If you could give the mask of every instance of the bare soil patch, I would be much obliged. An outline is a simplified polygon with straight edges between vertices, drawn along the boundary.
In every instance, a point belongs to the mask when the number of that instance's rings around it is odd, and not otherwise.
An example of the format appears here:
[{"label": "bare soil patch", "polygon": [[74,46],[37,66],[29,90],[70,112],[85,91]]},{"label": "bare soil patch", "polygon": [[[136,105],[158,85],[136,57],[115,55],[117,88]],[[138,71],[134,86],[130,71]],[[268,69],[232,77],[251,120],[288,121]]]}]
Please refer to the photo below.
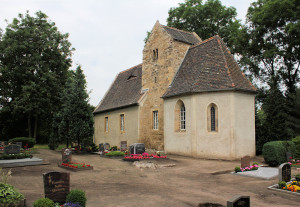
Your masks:
[{"label": "bare soil patch", "polygon": [[[300,200],[299,196],[278,193],[267,189],[267,187],[277,183],[277,179],[269,180],[263,180],[247,177],[234,176],[227,172],[233,170],[235,166],[239,166],[241,161],[228,161],[196,159],[188,157],[176,156],[167,156],[171,159],[161,162],[155,162],[156,165],[164,165],[172,167],[142,168],[134,167],[132,162],[127,162],[117,159],[108,159],[102,158],[98,155],[88,154],[73,154],[73,161],[81,162],[92,165],[95,170],[74,172],[57,167],[61,162],[61,152],[40,149],[37,157],[41,158],[50,163],[49,165],[32,166],[12,168],[12,179],[8,182],[15,186],[27,199],[28,206],[32,206],[33,202],[39,198],[44,197],[43,180],[42,174],[51,171],[69,172],[71,180],[71,189],[82,189],[86,192],[88,201],[86,207],[106,207],[110,206],[115,207],[139,207],[143,206],[148,207],[164,207],[168,206],[177,207],[181,207],[196,206],[200,203],[218,203],[226,206],[226,202],[236,194],[250,196],[251,206],[262,207],[281,207],[294,205],[298,207]],[[296,170],[291,173],[296,173]]]}]

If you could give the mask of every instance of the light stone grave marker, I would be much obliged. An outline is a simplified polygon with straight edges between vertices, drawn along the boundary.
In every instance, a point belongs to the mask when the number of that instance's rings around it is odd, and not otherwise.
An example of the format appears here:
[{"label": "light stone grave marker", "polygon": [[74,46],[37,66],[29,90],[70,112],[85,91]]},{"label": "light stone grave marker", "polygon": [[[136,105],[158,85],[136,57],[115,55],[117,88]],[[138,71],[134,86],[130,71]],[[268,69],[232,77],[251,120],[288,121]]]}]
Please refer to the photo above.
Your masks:
[{"label": "light stone grave marker", "polygon": [[288,182],[291,180],[291,167],[288,163],[284,163],[280,165],[279,168],[279,181],[283,181]]}]

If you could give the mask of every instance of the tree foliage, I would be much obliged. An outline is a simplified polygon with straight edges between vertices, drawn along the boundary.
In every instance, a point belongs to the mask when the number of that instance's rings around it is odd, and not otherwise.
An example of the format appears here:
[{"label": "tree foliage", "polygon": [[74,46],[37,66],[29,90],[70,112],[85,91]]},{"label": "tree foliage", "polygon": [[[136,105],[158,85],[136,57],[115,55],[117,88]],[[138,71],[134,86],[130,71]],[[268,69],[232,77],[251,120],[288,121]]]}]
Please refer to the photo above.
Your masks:
[{"label": "tree foliage", "polygon": [[234,52],[234,44],[238,31],[239,33],[240,23],[236,18],[237,13],[235,7],[229,7],[223,6],[220,0],[207,0],[204,4],[202,0],[186,0],[185,3],[180,3],[178,8],[170,8],[169,15],[167,22],[168,26],[174,27],[180,29],[193,32],[196,32],[201,39],[204,40],[211,37],[215,35],[220,35],[229,46]]},{"label": "tree foliage", "polygon": [[[18,18],[13,19],[12,23],[7,25],[7,27],[1,38],[0,45],[0,107],[5,108],[15,114],[23,114],[27,116],[28,122],[28,136],[32,138],[32,130],[35,138],[37,131],[37,125],[39,118],[49,116],[51,117],[51,113],[55,111],[59,105],[59,99],[57,95],[64,86],[67,76],[68,70],[71,65],[71,58],[72,50],[70,42],[68,40],[68,34],[64,34],[60,33],[54,23],[49,20],[46,14],[38,11],[35,17],[31,16],[28,11],[25,15],[19,14]],[[33,119],[35,120],[34,130],[31,125]]]},{"label": "tree foliage", "polygon": [[256,2],[252,3],[248,10],[247,17],[247,23],[244,28],[239,37],[239,41],[238,50],[242,56],[242,60],[241,61],[251,73],[262,82],[270,85],[279,83],[284,85],[287,89],[287,93],[295,93],[296,85],[299,81],[300,39],[300,2],[295,0],[259,0]]},{"label": "tree foliage", "polygon": [[92,143],[93,127],[93,121],[92,108],[88,102],[89,98],[88,93],[86,90],[86,82],[85,77],[82,70],[80,66],[78,66],[75,72],[71,74],[67,82],[66,87],[61,97],[62,107],[56,115],[53,124],[53,131],[51,143],[55,145],[54,143],[58,141],[63,141],[67,143],[67,147],[71,141],[75,141],[79,144],[86,140]]}]

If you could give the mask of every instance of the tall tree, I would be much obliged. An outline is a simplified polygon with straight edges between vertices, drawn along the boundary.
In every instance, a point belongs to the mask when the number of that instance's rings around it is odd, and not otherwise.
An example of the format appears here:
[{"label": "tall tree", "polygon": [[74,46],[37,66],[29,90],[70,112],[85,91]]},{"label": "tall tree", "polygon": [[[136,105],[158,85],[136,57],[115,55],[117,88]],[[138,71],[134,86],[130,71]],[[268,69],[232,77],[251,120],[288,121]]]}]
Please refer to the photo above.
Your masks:
[{"label": "tall tree", "polygon": [[186,0],[185,3],[180,3],[179,7],[169,9],[169,16],[167,22],[168,26],[174,27],[180,29],[197,33],[200,38],[204,40],[218,34],[219,34],[234,52],[234,44],[238,32],[240,27],[241,27],[240,23],[236,18],[237,15],[235,7],[229,7],[223,6],[220,0],[207,0],[204,4],[202,0]]},{"label": "tall tree", "polygon": [[286,94],[295,93],[296,85],[299,81],[300,39],[300,2],[296,0],[259,0],[256,2],[252,3],[248,10],[247,17],[247,23],[239,37],[240,44],[237,46],[239,51],[242,56],[241,63],[245,65],[247,70],[263,83],[267,83],[270,87],[279,84],[283,84],[287,89]]},{"label": "tall tree", "polygon": [[[13,19],[12,23],[8,25],[1,39],[0,44],[0,107],[8,107],[16,114],[21,113],[27,115],[28,125],[28,136],[36,138],[39,118],[46,114],[50,116],[57,108],[59,101],[59,91],[63,88],[67,77],[67,73],[72,61],[71,60],[72,50],[70,42],[68,40],[68,34],[64,34],[60,33],[54,23],[49,20],[46,14],[38,11],[35,17],[30,16],[28,11],[25,15],[19,14],[18,18]],[[34,119],[34,126],[32,126],[33,121]]]},{"label": "tall tree", "polygon": [[[80,145],[85,139],[92,143],[93,129],[93,122],[92,107],[88,104],[89,97],[88,93],[86,89],[86,82],[85,77],[82,70],[79,65],[76,70],[68,80],[64,91],[61,97],[62,107],[60,111],[56,115],[53,125],[53,133],[52,140],[60,140],[66,142],[67,146],[69,145],[71,141],[76,141]],[[58,134],[59,138],[56,138]]]}]

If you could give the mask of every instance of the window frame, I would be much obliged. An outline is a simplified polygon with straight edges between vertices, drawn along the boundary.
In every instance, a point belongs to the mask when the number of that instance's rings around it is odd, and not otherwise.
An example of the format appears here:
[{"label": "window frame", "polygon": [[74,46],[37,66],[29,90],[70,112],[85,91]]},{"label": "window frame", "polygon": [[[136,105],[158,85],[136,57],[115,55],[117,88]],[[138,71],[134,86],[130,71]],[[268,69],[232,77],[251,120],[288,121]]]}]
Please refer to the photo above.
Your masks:
[{"label": "window frame", "polygon": [[184,103],[182,101],[182,104],[180,108],[180,130],[186,130],[186,112]]},{"label": "window frame", "polygon": [[153,112],[152,110],[152,123],[153,121],[152,128],[154,130],[158,130],[159,128],[158,114],[158,110],[154,110]]},{"label": "window frame", "polygon": [[120,132],[123,133],[125,132],[125,114],[123,113],[121,114],[120,114],[119,118],[120,116]]}]

